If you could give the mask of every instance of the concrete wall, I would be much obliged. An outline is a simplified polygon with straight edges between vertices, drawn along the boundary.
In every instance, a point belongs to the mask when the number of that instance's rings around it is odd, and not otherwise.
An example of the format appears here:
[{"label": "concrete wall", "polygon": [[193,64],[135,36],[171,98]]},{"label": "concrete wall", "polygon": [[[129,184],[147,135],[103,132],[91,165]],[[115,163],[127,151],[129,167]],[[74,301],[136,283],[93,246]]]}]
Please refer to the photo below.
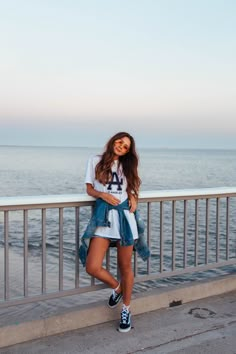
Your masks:
[{"label": "concrete wall", "polygon": [[[120,308],[111,309],[106,306],[106,301],[99,301],[92,304],[80,306],[76,309],[68,310],[56,315],[45,317],[42,319],[35,319],[33,315],[30,320],[20,322],[16,320],[9,325],[7,318],[7,311],[5,316],[6,320],[5,323],[2,323],[0,329],[0,346],[1,348],[15,344],[39,338],[56,334],[98,324],[114,320],[119,319],[120,315]],[[168,288],[160,288],[147,292],[136,294],[132,300],[132,315],[141,314],[145,312],[182,304],[196,300],[232,291],[236,289],[236,275],[230,275],[211,280],[207,280],[199,282],[195,282]]]}]

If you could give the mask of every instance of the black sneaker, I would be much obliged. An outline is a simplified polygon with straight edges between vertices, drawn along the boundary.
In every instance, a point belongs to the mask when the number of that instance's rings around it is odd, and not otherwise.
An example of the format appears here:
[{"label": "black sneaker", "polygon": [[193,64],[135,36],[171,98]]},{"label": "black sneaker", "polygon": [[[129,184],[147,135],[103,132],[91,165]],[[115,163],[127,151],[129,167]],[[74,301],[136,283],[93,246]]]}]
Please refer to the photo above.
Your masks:
[{"label": "black sneaker", "polygon": [[122,292],[119,293],[119,294],[114,291],[116,290],[113,290],[108,302],[108,306],[111,308],[114,308],[118,305],[122,298]]},{"label": "black sneaker", "polygon": [[119,332],[128,332],[131,328],[131,314],[128,310],[123,308],[121,312],[121,318],[119,328]]}]

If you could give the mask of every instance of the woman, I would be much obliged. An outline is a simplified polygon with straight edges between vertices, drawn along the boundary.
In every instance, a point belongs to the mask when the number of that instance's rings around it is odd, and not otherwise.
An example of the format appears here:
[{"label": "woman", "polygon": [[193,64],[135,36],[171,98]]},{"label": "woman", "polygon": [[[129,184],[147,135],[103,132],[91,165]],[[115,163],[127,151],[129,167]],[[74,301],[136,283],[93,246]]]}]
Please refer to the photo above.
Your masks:
[{"label": "woman", "polygon": [[[120,132],[115,135],[107,142],[105,150],[101,156],[95,156],[89,159],[87,169],[85,181],[88,195],[96,198],[96,205],[92,217],[82,238],[82,244],[79,250],[79,255],[82,262],[86,267],[87,273],[110,286],[113,290],[108,302],[108,306],[112,308],[116,307],[123,297],[123,304],[119,329],[120,332],[128,332],[131,328],[131,319],[130,304],[133,286],[134,277],[132,269],[132,255],[134,244],[141,257],[146,260],[150,253],[143,239],[139,245],[140,238],[143,234],[143,226],[136,210],[138,199],[139,189],[141,182],[138,173],[138,156],[135,147],[135,142],[132,136],[125,132]],[[102,266],[105,255],[111,242],[116,243],[117,249],[117,257],[121,280],[120,282],[107,270]]]}]

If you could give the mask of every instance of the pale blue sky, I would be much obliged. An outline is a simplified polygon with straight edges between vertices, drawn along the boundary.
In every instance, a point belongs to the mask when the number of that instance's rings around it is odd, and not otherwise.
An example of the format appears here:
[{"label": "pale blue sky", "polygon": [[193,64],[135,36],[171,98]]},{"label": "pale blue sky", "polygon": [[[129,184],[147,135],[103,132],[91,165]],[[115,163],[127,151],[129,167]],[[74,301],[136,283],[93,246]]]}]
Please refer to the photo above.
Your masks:
[{"label": "pale blue sky", "polygon": [[0,140],[0,144],[17,145],[99,146],[104,144],[113,133],[125,130],[132,133],[141,147],[157,147],[236,148],[236,69],[236,0],[230,0],[75,0],[0,0]]}]

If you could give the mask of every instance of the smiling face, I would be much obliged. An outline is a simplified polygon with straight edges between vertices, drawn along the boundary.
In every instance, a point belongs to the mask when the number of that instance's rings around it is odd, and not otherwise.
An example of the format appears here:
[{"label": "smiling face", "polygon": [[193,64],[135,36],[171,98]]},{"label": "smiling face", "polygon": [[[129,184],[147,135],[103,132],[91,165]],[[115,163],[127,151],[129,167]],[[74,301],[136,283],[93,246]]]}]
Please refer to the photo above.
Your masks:
[{"label": "smiling face", "polygon": [[125,136],[119,139],[115,140],[113,148],[114,150],[115,158],[117,159],[121,156],[125,155],[129,150],[131,145],[131,142],[129,138]]}]

